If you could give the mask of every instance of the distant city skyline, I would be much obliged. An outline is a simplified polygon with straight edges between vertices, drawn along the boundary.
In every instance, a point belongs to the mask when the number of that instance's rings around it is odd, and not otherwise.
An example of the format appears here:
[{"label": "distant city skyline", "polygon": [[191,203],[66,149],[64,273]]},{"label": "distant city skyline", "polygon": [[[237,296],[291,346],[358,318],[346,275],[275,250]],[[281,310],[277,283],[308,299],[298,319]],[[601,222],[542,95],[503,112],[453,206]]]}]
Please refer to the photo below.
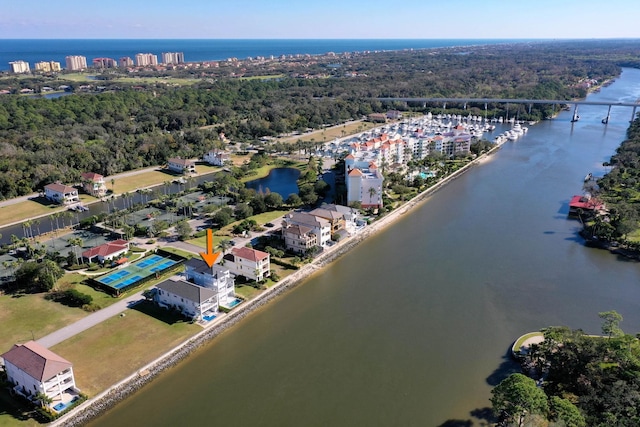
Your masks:
[{"label": "distant city skyline", "polygon": [[513,2],[505,0],[456,0],[440,1],[408,0],[401,2],[374,0],[326,0],[322,2],[306,2],[287,0],[246,0],[242,2],[217,2],[198,0],[187,2],[160,0],[152,2],[136,0],[114,0],[98,3],[75,0],[46,1],[42,0],[21,0],[6,3],[0,16],[0,39],[50,39],[54,38],[103,39],[121,38],[178,39],[276,39],[280,38],[321,39],[341,38],[366,39],[468,39],[515,38],[519,39],[594,38],[640,38],[640,28],[637,24],[637,0],[611,0],[606,2],[591,0],[539,0],[535,2]]}]

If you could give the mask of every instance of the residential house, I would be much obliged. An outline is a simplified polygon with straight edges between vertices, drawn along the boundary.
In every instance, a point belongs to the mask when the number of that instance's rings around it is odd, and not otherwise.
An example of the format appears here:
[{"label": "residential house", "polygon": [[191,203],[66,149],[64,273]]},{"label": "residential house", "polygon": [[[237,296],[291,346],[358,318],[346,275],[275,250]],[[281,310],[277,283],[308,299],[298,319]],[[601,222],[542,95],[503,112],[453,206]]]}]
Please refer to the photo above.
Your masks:
[{"label": "residential house", "polygon": [[130,247],[128,241],[122,239],[118,239],[113,241],[103,244],[82,252],[82,257],[87,260],[88,263],[99,261],[97,262],[103,263],[106,261],[112,260],[128,252]]},{"label": "residential house", "polygon": [[322,208],[316,208],[308,213],[317,217],[322,218],[326,220],[330,223],[331,227],[331,234],[337,233],[339,231],[345,229],[345,219],[343,214],[335,210],[329,210]]},{"label": "residential house", "polygon": [[212,289],[207,288],[182,280],[177,280],[170,278],[160,283],[155,286],[156,292],[154,295],[154,301],[163,307],[177,309],[184,315],[195,320],[201,320],[208,315],[213,315],[218,311],[217,292]]},{"label": "residential house", "polygon": [[231,252],[224,255],[223,259],[225,267],[228,267],[231,273],[237,276],[243,276],[250,280],[260,281],[270,275],[270,258],[269,254],[261,251],[246,247],[232,248]]},{"label": "residential house", "polygon": [[182,174],[195,173],[196,171],[195,166],[195,162],[189,159],[175,158],[170,158],[168,161],[168,168],[170,171]]},{"label": "residential house", "polygon": [[387,115],[383,113],[372,113],[367,116],[368,121],[373,122],[377,122],[386,123],[387,119]]},{"label": "residential house", "polygon": [[203,157],[203,160],[211,165],[218,166],[223,166],[231,160],[230,155],[225,152],[214,150],[207,152]]},{"label": "residential house", "polygon": [[197,258],[192,258],[185,263],[185,275],[187,280],[198,285],[213,290],[217,292],[216,311],[219,305],[230,307],[231,303],[236,299],[234,278],[231,274],[230,269],[226,266],[215,264],[211,267],[201,259]]},{"label": "residential house", "polygon": [[302,225],[292,224],[285,228],[283,226],[282,233],[286,249],[290,250],[296,253],[305,254],[310,249],[318,245],[318,240],[317,236],[311,228]]},{"label": "residential house", "polygon": [[331,223],[327,220],[323,218],[315,216],[309,213],[301,212],[294,212],[284,216],[282,224],[283,226],[283,234],[286,228],[292,225],[301,225],[310,228],[317,237],[318,240],[317,245],[323,247],[331,240]]},{"label": "residential house", "polygon": [[79,198],[77,189],[60,183],[47,184],[44,188],[45,192],[45,197],[50,200],[57,203],[62,204],[69,204],[79,202]]},{"label": "residential house", "polygon": [[9,382],[13,385],[12,391],[35,402],[40,395],[46,395],[52,402],[41,402],[55,409],[60,403],[65,404],[71,402],[78,394],[73,373],[72,363],[34,341],[30,341],[23,344],[17,344],[1,356],[4,361],[4,368]]},{"label": "residential house", "polygon": [[342,214],[345,221],[345,229],[348,233],[352,234],[356,231],[357,227],[362,225],[364,223],[361,217],[359,210],[347,206],[332,204],[324,204],[320,207],[326,210],[338,212]]},{"label": "residential house", "polygon": [[86,193],[98,198],[104,197],[106,195],[107,189],[104,178],[102,175],[92,172],[86,172],[81,174],[82,184],[83,182],[83,188]]}]

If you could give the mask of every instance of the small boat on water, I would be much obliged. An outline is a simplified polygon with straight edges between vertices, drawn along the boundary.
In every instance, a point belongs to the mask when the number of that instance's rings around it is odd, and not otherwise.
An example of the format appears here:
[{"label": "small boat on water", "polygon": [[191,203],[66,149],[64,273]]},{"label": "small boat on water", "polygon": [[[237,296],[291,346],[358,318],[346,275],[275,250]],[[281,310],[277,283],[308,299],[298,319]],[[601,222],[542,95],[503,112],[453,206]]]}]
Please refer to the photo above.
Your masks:
[{"label": "small boat on water", "polygon": [[593,179],[593,177],[592,173],[589,173],[585,176],[584,181],[585,182],[587,182]]}]

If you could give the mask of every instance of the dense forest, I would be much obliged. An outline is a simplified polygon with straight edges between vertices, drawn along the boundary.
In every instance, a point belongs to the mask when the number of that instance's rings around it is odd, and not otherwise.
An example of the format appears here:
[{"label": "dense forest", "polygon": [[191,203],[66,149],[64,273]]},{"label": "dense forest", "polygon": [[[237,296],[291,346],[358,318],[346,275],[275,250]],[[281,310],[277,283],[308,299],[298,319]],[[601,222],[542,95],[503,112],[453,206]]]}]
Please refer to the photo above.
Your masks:
[{"label": "dense forest", "polygon": [[602,336],[587,335],[582,330],[571,330],[566,327],[551,327],[543,330],[545,340],[538,345],[534,344],[521,361],[527,375],[513,374],[494,388],[492,401],[494,411],[506,425],[556,425],[580,427],[640,426],[640,344],[637,336],[625,334],[619,326],[623,316],[614,311],[598,313],[602,320]]},{"label": "dense forest", "polygon": [[597,185],[588,190],[606,203],[607,213],[596,215],[585,223],[584,235],[589,239],[596,239],[606,242],[615,241],[636,250],[640,249],[638,242],[638,236],[632,238],[631,234],[637,230],[640,222],[640,119],[635,119],[627,131],[627,139],[623,141],[609,161],[603,165],[612,168],[605,176],[597,181]]},{"label": "dense forest", "polygon": [[[54,181],[76,182],[81,172],[92,171],[107,175],[145,166],[163,164],[170,156],[200,157],[205,151],[222,144],[217,135],[222,132],[233,142],[265,145],[262,138],[340,123],[392,108],[424,110],[422,106],[384,105],[375,97],[399,96],[532,98],[537,99],[572,99],[585,97],[589,80],[601,81],[617,76],[621,65],[634,66],[639,53],[637,47],[625,41],[529,43],[426,50],[370,53],[321,60],[316,58],[259,65],[251,64],[232,73],[225,67],[212,71],[162,71],[162,75],[199,77],[198,82],[186,88],[155,84],[127,84],[104,77],[101,93],[79,93],[54,99],[7,95],[0,97],[0,198],[9,198],[31,193]],[[11,88],[68,85],[77,90],[79,83],[64,80],[64,74],[54,76],[8,77],[0,78],[0,88]],[[523,119],[544,119],[553,113],[552,106],[534,106],[530,116],[523,105],[518,112]],[[277,79],[239,79],[239,70],[242,75],[279,74]],[[501,105],[491,105],[491,114],[499,114]]]}]

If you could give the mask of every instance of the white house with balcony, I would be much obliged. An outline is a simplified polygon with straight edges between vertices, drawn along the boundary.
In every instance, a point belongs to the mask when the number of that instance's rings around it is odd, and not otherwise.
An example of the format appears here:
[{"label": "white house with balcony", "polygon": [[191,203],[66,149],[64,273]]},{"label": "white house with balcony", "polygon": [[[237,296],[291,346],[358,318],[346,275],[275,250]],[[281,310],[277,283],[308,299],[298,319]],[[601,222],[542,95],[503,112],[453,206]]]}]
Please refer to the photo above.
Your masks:
[{"label": "white house with balcony", "polygon": [[282,234],[285,244],[285,248],[299,254],[304,254],[313,247],[318,246],[318,240],[316,235],[311,228],[301,225],[293,224],[282,228]]},{"label": "white house with balcony", "polygon": [[30,341],[23,344],[16,344],[7,352],[1,355],[4,362],[4,367],[8,380],[12,385],[11,391],[35,402],[42,395],[46,395],[52,402],[40,402],[55,409],[72,402],[79,392],[76,386],[73,372],[72,363],[34,341]]},{"label": "white house with balcony", "polygon": [[107,189],[104,178],[105,177],[101,175],[93,172],[86,172],[81,174],[81,178],[83,186],[83,188],[86,193],[98,198],[104,197],[106,195]]},{"label": "white house with balcony", "polygon": [[331,239],[332,225],[328,220],[305,212],[294,212],[284,216],[282,224],[283,232],[287,228],[293,225],[299,225],[310,228],[317,237],[317,245],[322,247],[326,246]]},{"label": "white house with balcony", "polygon": [[231,161],[230,155],[224,151],[213,150],[208,152],[203,156],[203,160],[209,164],[215,166],[223,166],[227,163]]},{"label": "white house with balcony", "polygon": [[218,306],[230,307],[232,303],[236,300],[235,289],[235,282],[229,268],[215,263],[211,268],[202,259],[196,258],[192,258],[185,263],[185,274],[187,281],[214,291],[217,293],[217,301],[215,309],[218,310]]},{"label": "white house with balcony", "polygon": [[178,310],[184,315],[197,321],[201,320],[209,313],[214,314],[218,309],[217,292],[212,289],[207,288],[182,280],[177,280],[173,277],[160,283],[155,286],[156,291],[154,295],[154,301],[162,307]]},{"label": "white house with balcony", "polygon": [[77,189],[60,183],[54,183],[44,186],[45,194],[44,192],[46,198],[56,203],[61,204],[69,204],[79,202],[79,198]]},{"label": "white house with balcony", "polygon": [[246,247],[232,248],[231,252],[223,256],[224,266],[229,268],[230,272],[237,276],[243,276],[249,280],[261,281],[270,275],[270,256],[268,253]]},{"label": "white house with balcony", "polygon": [[174,158],[170,158],[168,161],[167,166],[170,171],[181,174],[190,174],[196,172],[195,166],[195,162],[190,159]]}]

